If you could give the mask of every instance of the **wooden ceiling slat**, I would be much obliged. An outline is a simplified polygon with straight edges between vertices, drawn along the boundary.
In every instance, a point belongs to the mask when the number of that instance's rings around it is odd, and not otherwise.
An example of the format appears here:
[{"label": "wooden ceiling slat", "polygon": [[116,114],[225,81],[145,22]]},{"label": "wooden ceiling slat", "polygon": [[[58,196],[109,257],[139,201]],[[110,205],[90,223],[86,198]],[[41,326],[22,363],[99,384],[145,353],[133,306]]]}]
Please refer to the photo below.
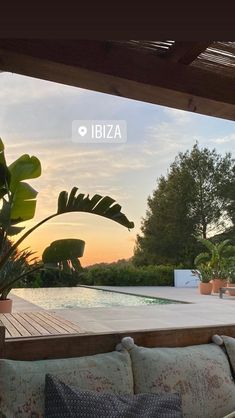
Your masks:
[{"label": "wooden ceiling slat", "polygon": [[235,52],[235,42],[215,42],[213,46],[213,49],[217,49],[223,52],[225,51],[226,52],[234,54]]},{"label": "wooden ceiling slat", "polygon": [[174,62],[177,62],[186,65],[188,65],[196,59],[201,53],[205,51],[207,47],[212,43],[210,42],[182,42],[178,41],[169,49],[166,58]]},{"label": "wooden ceiling slat", "polygon": [[[210,71],[213,74],[221,74],[225,77],[228,77],[235,82],[235,42],[221,43],[223,42],[215,42],[212,46],[206,49],[206,51],[201,54],[192,64],[192,66]],[[230,87],[234,90],[233,86]]]}]

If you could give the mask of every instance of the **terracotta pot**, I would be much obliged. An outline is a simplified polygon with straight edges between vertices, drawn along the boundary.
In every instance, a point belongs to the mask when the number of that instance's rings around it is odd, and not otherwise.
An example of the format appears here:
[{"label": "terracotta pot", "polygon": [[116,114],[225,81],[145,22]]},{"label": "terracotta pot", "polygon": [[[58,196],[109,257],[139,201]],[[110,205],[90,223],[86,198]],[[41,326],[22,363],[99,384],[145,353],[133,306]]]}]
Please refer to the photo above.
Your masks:
[{"label": "terracotta pot", "polygon": [[[235,290],[228,290],[228,291],[230,295],[231,296],[235,296]],[[235,287],[235,283],[228,283],[227,286],[230,287]]]},{"label": "terracotta pot", "polygon": [[212,291],[212,283],[210,282],[208,283],[200,282],[199,286],[200,294],[205,295],[210,295]]},{"label": "terracotta pot", "polygon": [[11,299],[7,299],[5,300],[0,300],[0,313],[11,313],[12,311],[12,301]]},{"label": "terracotta pot", "polygon": [[219,289],[222,287],[226,287],[227,283],[227,281],[226,280],[218,279],[213,279],[213,283],[212,292],[215,293],[219,293]]}]

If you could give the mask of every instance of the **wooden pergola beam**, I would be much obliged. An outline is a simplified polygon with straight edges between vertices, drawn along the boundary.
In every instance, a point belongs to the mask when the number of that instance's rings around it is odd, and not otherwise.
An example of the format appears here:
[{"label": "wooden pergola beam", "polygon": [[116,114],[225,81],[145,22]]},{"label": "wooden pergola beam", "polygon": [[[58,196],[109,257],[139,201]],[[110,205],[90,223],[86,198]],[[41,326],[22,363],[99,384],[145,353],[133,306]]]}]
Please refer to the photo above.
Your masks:
[{"label": "wooden pergola beam", "polygon": [[185,65],[189,65],[192,62],[203,52],[211,45],[211,42],[204,42],[176,41],[174,45],[170,48],[167,54],[166,59],[168,59],[173,62],[177,62]]},{"label": "wooden pergola beam", "polygon": [[128,98],[175,108],[227,119],[235,120],[235,106],[234,79],[190,66],[185,65],[158,57],[153,54],[144,53],[137,49],[124,47],[111,42],[70,40],[66,41],[10,41],[0,40],[0,69],[60,83]]}]

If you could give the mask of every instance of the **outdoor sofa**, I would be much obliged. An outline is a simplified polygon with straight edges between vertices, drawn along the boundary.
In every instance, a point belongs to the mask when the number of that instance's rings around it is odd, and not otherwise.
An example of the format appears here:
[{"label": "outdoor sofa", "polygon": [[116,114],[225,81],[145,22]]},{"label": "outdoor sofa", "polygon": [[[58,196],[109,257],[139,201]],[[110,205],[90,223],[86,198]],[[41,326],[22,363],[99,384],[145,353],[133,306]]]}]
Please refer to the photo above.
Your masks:
[{"label": "outdoor sofa", "polygon": [[[121,417],[127,418],[136,416],[149,417],[162,417],[221,418],[225,416],[235,417],[235,385],[234,381],[235,359],[235,325],[161,330],[138,332],[89,335],[73,335],[48,337],[12,339],[4,340],[4,327],[0,327],[0,417],[15,418],[38,418],[44,416],[45,391],[45,375],[47,375],[47,388],[49,392],[47,403],[51,409],[51,400],[59,414],[47,417],[65,417],[70,416],[93,417]],[[72,401],[73,396],[80,396],[82,408],[79,415],[66,415],[63,411]],[[157,398],[159,405],[159,415],[151,415],[151,408]],[[129,412],[118,414],[118,410],[122,411],[130,406]],[[65,405],[60,405],[61,397]],[[161,398],[157,396],[152,394],[161,394]],[[136,415],[131,414],[134,409]]]}]

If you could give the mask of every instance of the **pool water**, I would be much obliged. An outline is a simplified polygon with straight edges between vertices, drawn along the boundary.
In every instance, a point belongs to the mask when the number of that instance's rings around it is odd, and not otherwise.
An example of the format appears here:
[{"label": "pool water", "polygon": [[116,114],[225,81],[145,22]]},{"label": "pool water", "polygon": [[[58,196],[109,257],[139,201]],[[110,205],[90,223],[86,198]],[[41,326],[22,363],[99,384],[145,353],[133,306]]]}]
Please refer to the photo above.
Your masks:
[{"label": "pool water", "polygon": [[70,309],[79,307],[80,308],[107,307],[122,306],[142,306],[147,305],[180,303],[173,300],[145,297],[126,294],[83,287],[65,287],[61,288],[27,288],[13,289],[12,293],[24,299],[45,309]]}]

